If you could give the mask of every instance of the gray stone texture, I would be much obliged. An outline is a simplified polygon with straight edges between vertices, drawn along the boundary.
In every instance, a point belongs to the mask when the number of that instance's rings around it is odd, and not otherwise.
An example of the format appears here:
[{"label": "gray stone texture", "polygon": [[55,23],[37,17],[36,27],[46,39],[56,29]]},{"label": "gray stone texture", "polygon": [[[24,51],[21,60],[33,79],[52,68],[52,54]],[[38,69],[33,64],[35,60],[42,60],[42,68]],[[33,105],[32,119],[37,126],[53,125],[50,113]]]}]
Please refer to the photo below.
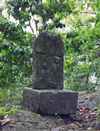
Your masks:
[{"label": "gray stone texture", "polygon": [[59,117],[58,119],[58,117],[50,116],[42,116],[39,114],[34,113],[27,111],[18,111],[15,115],[11,116],[8,116],[15,121],[15,124],[12,124],[8,123],[1,128],[0,127],[0,131],[51,131],[53,127],[54,128],[58,126],[63,125],[64,125],[64,120]]},{"label": "gray stone texture", "polygon": [[77,108],[77,100],[78,94],[74,92],[69,92],[62,90],[63,88],[63,65],[64,47],[63,42],[59,36],[52,35],[51,33],[43,32],[37,37],[33,44],[33,82],[32,89],[25,89],[23,93],[23,106],[27,109],[33,112],[50,115],[59,114],[63,114],[63,115],[75,113]]},{"label": "gray stone texture", "polygon": [[75,92],[70,92],[72,91],[68,92],[63,90],[41,90],[27,89],[27,87],[24,91],[24,103],[23,103],[25,108],[31,111],[36,112],[43,114],[51,115],[58,114],[63,114],[63,115],[75,113],[77,109],[77,104],[78,94]]},{"label": "gray stone texture", "polygon": [[36,39],[33,44],[33,89],[62,89],[63,87],[63,58],[64,52],[63,43],[59,36],[51,35],[50,33],[44,32],[43,33],[39,33],[41,34]]}]

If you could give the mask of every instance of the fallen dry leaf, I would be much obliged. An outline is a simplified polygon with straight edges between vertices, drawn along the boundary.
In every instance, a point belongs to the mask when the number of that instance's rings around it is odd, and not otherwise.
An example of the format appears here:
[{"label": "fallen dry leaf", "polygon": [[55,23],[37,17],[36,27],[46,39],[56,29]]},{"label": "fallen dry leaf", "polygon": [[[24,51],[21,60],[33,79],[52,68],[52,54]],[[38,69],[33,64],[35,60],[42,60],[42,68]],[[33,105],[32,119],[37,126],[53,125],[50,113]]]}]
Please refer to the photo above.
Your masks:
[{"label": "fallen dry leaf", "polygon": [[15,124],[15,120],[11,119],[6,117],[7,118],[5,118],[2,120],[0,120],[0,125],[3,126],[7,124]]}]

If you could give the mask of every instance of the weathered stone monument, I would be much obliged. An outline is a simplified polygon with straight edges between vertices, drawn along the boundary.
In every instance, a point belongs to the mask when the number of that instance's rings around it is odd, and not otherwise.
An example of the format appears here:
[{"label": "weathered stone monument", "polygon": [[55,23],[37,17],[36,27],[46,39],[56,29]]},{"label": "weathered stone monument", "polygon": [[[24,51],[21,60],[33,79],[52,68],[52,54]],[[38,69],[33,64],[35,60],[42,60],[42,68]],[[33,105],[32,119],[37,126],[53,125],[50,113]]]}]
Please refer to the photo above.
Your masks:
[{"label": "weathered stone monument", "polygon": [[23,96],[23,104],[25,108],[34,112],[40,113],[43,114],[50,114],[48,115],[61,114],[65,115],[68,114],[75,113],[77,108],[77,104],[78,94],[75,92],[67,91],[63,90],[63,62],[64,50],[64,46],[62,41],[60,37],[46,32],[43,32],[37,37],[33,44],[33,84],[32,89],[28,88],[24,89]]},{"label": "weathered stone monument", "polygon": [[50,36],[50,34],[46,33],[41,33],[40,35],[35,41],[33,45],[33,88],[36,89],[63,89],[63,61],[64,51],[63,44],[60,38],[59,38],[55,36]]}]

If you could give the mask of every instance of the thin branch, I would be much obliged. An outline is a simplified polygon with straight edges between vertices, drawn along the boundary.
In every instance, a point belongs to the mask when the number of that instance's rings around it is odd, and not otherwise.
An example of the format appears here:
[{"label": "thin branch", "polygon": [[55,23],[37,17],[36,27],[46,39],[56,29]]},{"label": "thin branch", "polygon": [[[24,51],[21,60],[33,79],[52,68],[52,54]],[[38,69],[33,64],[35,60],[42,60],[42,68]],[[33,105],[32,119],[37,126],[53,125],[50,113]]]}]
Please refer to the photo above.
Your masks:
[{"label": "thin branch", "polygon": [[29,24],[30,28],[34,35],[34,30],[31,24],[31,21],[29,21]]},{"label": "thin branch", "polygon": [[82,13],[94,15],[96,15],[96,13],[95,12],[83,11],[79,13]]}]

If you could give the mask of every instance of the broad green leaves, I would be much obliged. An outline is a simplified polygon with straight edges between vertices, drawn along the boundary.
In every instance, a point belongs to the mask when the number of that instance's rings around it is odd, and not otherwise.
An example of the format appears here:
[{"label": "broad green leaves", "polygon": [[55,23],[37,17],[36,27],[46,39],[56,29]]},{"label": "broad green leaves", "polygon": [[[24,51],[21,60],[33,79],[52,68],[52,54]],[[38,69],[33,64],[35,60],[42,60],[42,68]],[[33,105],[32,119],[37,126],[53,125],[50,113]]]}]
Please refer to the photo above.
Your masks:
[{"label": "broad green leaves", "polygon": [[[18,23],[11,22],[7,19],[2,16],[0,18],[0,61],[0,68],[3,70],[0,70],[0,83],[3,87],[4,83],[10,84],[12,82],[23,84],[27,80],[30,84],[30,80],[26,78],[31,78],[32,70],[32,62],[31,64],[32,56],[32,34],[35,38],[35,32],[40,32],[45,30],[51,32],[59,33],[63,38],[65,50],[65,61],[64,65],[65,65],[64,69],[65,79],[65,88],[69,88],[75,90],[81,90],[95,88],[97,82],[93,84],[89,79],[94,74],[98,81],[100,77],[100,72],[99,68],[100,64],[100,55],[99,51],[100,47],[100,10],[100,4],[99,0],[92,1],[92,0],[79,1],[77,0],[9,0],[7,4],[7,9],[9,14],[9,18],[11,15]],[[27,27],[29,27],[32,29],[32,33],[27,33],[26,30]],[[42,25],[41,27],[40,29],[40,25]],[[60,31],[58,32],[58,28]]]}]

